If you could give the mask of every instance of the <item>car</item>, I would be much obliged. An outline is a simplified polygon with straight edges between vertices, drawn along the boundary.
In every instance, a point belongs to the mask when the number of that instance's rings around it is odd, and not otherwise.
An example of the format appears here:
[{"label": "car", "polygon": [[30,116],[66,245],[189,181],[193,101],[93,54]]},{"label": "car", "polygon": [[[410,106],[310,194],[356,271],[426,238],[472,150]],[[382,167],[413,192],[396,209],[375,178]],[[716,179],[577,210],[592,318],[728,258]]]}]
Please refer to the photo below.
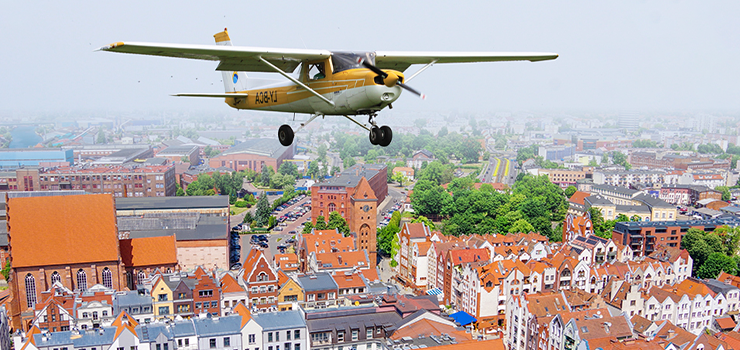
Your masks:
[{"label": "car", "polygon": [[242,268],[242,264],[240,263],[236,263],[231,266],[231,270],[238,270]]},{"label": "car", "polygon": [[298,233],[294,230],[292,230],[287,233],[291,234],[295,234]]},{"label": "car", "polygon": [[279,226],[284,226],[282,227],[287,226],[287,223],[283,222],[282,222],[281,223],[280,221]]},{"label": "car", "polygon": [[263,248],[268,248],[268,244],[265,242],[260,242],[259,246]]},{"label": "car", "polygon": [[287,248],[288,247],[284,244],[281,244],[277,246],[277,249],[279,249],[283,250]]},{"label": "car", "polygon": [[277,231],[283,231],[284,229],[283,227],[279,226],[276,227],[272,230]]},{"label": "car", "polygon": [[292,238],[290,238],[285,241],[285,242],[289,244],[295,243],[296,241],[296,239]]}]

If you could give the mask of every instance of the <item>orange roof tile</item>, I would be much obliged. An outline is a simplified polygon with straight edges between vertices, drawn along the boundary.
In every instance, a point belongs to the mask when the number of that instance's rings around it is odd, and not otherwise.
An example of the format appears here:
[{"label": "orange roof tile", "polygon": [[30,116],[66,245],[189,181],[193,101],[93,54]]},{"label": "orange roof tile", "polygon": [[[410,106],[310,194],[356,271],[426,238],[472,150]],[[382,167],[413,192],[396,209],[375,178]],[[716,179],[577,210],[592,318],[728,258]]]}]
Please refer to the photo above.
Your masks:
[{"label": "orange roof tile", "polygon": [[138,326],[138,322],[132,317],[125,311],[120,312],[116,319],[112,322],[111,326],[117,327],[116,332],[113,339],[119,338],[117,337],[122,333],[124,329],[128,329],[132,334],[136,335],[135,327]]},{"label": "orange roof tile", "polygon": [[251,319],[251,314],[249,310],[243,303],[239,302],[233,309],[234,313],[235,312],[242,317],[241,328],[243,328],[252,318]]},{"label": "orange roof tile", "polygon": [[420,256],[426,256],[431,245],[431,242],[420,242],[416,243],[413,243],[418,246],[419,257]]},{"label": "orange roof tile", "polygon": [[585,198],[590,196],[591,194],[587,192],[577,191],[570,197],[569,201],[575,203],[582,205],[585,205],[585,201],[584,203]]},{"label": "orange roof tile", "polygon": [[323,268],[338,268],[357,267],[361,268],[370,266],[369,264],[368,257],[365,250],[360,251],[345,252],[323,253],[315,254],[320,267],[320,269],[323,263]]},{"label": "orange roof tile", "polygon": [[485,261],[490,259],[489,250],[484,248],[478,249],[453,249],[448,252],[452,262],[455,265],[474,262],[479,261]]},{"label": "orange roof tile", "polygon": [[426,236],[426,232],[428,232],[428,229],[425,229],[425,224],[420,222],[418,223],[405,223],[403,229],[407,231],[410,238],[425,238]]},{"label": "orange roof tile", "polygon": [[285,271],[293,271],[298,270],[299,264],[298,258],[296,254],[275,254],[274,257],[275,265],[276,267]]},{"label": "orange roof tile", "polygon": [[[393,340],[399,340],[405,337],[417,338],[419,334],[431,335],[432,334],[436,335],[447,334],[455,338],[458,343],[463,343],[472,341],[472,337],[463,330],[458,330],[453,326],[427,319],[423,319],[404,326],[394,332],[390,339]],[[467,344],[469,348],[471,344]]]},{"label": "orange roof tile", "polygon": [[[502,339],[500,337],[499,339],[495,339],[475,342],[475,347],[480,349],[495,350],[505,350],[506,348]],[[470,349],[474,345],[466,342],[461,343],[446,345],[442,345],[433,347],[434,350],[466,350]]]},{"label": "orange roof tile", "polygon": [[359,272],[355,272],[357,273],[346,275],[348,274],[337,274],[333,276],[335,281],[340,289],[354,288],[365,287],[365,283],[360,276]]},{"label": "orange roof tile", "polygon": [[353,198],[357,200],[378,200],[374,192],[367,179],[362,177],[356,186],[352,195]]},{"label": "orange roof tile", "polygon": [[290,280],[290,279],[281,268],[277,270],[278,280],[278,285],[281,287]]},{"label": "orange roof tile", "polygon": [[165,265],[177,264],[177,255],[175,238],[174,234],[169,236],[147,237],[140,238],[124,239],[119,241],[120,246],[121,258],[126,267],[160,266]]},{"label": "orange roof tile", "polygon": [[377,271],[377,268],[369,268],[371,269],[367,269],[359,270],[359,271],[365,278],[366,279],[371,282],[379,281],[379,275]]},{"label": "orange roof tile", "polygon": [[718,333],[717,336],[719,339],[725,342],[730,345],[733,349],[740,349],[740,333],[739,333],[735,331],[731,331],[727,333]]},{"label": "orange roof tile", "polygon": [[227,273],[221,278],[220,284],[221,282],[222,293],[231,293],[244,292],[244,289],[240,286],[235,278],[231,274]]},{"label": "orange roof tile", "polygon": [[[62,196],[9,198],[7,205],[7,221],[10,244],[12,248],[13,267],[78,264],[119,260],[118,234],[113,196],[109,194],[87,194]],[[52,210],[40,211],[44,207]]]},{"label": "orange roof tile", "polygon": [[728,317],[717,318],[716,321],[719,326],[722,330],[733,329],[736,325],[732,318],[728,316]]},{"label": "orange roof tile", "polygon": [[345,237],[340,233],[335,230],[314,230],[313,234],[304,234],[303,238],[305,242],[305,247],[308,253],[312,252],[321,253],[326,253],[335,250],[340,252],[355,251],[355,242],[353,237]]}]

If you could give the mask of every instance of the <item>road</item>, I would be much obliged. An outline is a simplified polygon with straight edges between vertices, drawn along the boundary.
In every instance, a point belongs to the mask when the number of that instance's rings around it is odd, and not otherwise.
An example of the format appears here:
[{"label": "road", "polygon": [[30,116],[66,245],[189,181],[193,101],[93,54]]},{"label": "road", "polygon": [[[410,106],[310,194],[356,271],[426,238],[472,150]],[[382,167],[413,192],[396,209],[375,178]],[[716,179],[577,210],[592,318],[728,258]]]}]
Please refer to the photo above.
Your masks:
[{"label": "road", "polygon": [[489,160],[489,165],[484,171],[481,181],[485,183],[502,183],[512,187],[518,174],[518,170],[516,168],[516,163],[507,158],[501,157],[491,157]]}]

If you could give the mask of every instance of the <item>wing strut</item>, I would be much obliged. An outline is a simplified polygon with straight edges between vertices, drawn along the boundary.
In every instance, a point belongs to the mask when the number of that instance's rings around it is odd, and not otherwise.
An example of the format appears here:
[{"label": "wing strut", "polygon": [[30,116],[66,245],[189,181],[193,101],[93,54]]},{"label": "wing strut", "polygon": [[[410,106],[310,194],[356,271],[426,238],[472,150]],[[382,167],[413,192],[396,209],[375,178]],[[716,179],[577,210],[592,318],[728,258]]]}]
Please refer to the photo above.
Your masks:
[{"label": "wing strut", "polygon": [[354,119],[348,116],[349,115],[344,115],[344,117],[356,124],[364,129],[368,131],[372,131],[369,128],[362,124],[358,122]]},{"label": "wing strut", "polygon": [[423,67],[421,68],[408,78],[407,77],[404,81],[404,83],[406,83],[421,73],[425,70],[430,67],[437,62],[437,60],[433,60],[433,61],[427,64]]},{"label": "wing strut", "polygon": [[289,80],[305,89],[325,102],[332,106],[336,105],[331,101],[306,85],[288,74],[277,67],[271,63],[267,60],[260,56],[259,55],[259,59],[274,70],[282,75]]}]

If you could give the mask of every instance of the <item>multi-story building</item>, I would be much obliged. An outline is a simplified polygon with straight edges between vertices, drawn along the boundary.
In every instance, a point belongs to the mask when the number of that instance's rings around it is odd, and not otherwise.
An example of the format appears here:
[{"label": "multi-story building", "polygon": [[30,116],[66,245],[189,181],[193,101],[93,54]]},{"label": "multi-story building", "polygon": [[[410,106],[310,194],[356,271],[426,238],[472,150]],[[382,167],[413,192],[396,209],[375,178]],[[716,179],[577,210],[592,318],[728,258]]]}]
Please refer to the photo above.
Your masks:
[{"label": "multi-story building", "polygon": [[733,217],[705,220],[675,221],[653,221],[631,222],[617,222],[612,235],[612,239],[619,244],[629,246],[637,256],[644,255],[648,255],[655,251],[658,245],[665,245],[671,247],[680,247],[681,240],[690,227],[710,232],[724,225],[728,225],[734,227],[740,225],[740,219]]},{"label": "multi-story building", "polygon": [[695,206],[698,201],[705,199],[712,199],[721,200],[723,196],[721,192],[702,185],[665,185],[660,190],[659,198],[664,201],[675,205],[688,206]]},{"label": "multi-story building", "polygon": [[[310,268],[309,262],[310,262],[309,256],[312,254],[315,256],[319,254],[330,253],[337,253],[357,251],[354,236],[345,237],[335,229],[333,230],[314,230],[309,234],[298,233],[297,238],[297,249],[301,267],[299,269],[303,272],[308,272]],[[318,261],[315,258],[313,260]]]},{"label": "multi-story building", "polygon": [[301,304],[305,308],[324,308],[334,306],[337,304],[338,286],[331,275],[325,272],[319,272],[306,275],[300,275],[296,278],[304,294],[305,302]]},{"label": "multi-story building", "polygon": [[399,323],[403,319],[393,308],[365,307],[360,306],[351,310],[329,309],[308,310],[305,317],[310,339],[310,348],[316,349],[332,348],[336,349],[340,347],[349,349],[368,350],[384,348],[384,341],[391,332],[390,327]]},{"label": "multi-story building", "polygon": [[288,146],[283,146],[274,138],[268,139],[251,139],[236,145],[224,151],[220,154],[212,158],[208,162],[209,166],[213,168],[226,167],[236,171],[240,171],[249,169],[257,172],[261,172],[263,166],[272,167],[273,170],[277,171],[284,160],[292,159],[295,153],[295,144]]},{"label": "multi-story building", "polygon": [[[280,349],[289,350],[305,350],[310,349],[308,340],[309,334],[304,315],[302,310],[288,310],[284,311],[253,314],[251,316],[262,329],[261,334],[262,343],[257,345],[259,349],[269,350],[272,349],[276,350]],[[203,350],[208,347],[202,347]]]},{"label": "multi-story building", "polygon": [[427,226],[423,223],[411,223],[405,222],[402,226],[398,234],[399,240],[399,254],[398,258],[399,266],[399,274],[410,281],[414,280],[412,273],[412,266],[418,267],[418,265],[412,265],[412,251],[414,243],[428,242],[431,236],[431,232]]},{"label": "multi-story building", "polygon": [[117,197],[157,197],[174,196],[176,191],[175,170],[173,165],[144,166],[136,164],[119,166],[67,167],[59,167],[46,170],[19,169],[15,172],[19,175],[6,181],[9,190],[38,191],[75,190],[83,190],[90,193],[110,193]]},{"label": "multi-story building", "polygon": [[278,294],[278,275],[264,254],[261,249],[251,249],[248,254],[243,264],[243,275],[240,276],[240,283],[244,286],[247,291],[250,309],[255,310],[259,310],[263,312],[271,310],[277,310]]},{"label": "multi-story building", "polygon": [[221,289],[216,277],[199,266],[194,272],[195,282],[192,292],[192,297],[194,305],[194,312],[197,314],[205,313],[214,316],[219,316],[221,313]]},{"label": "multi-story building", "polygon": [[575,186],[577,181],[583,179],[590,179],[593,175],[593,167],[583,167],[580,169],[539,169],[538,174],[546,174],[551,182],[563,188],[570,186]]},{"label": "multi-story building", "polygon": [[193,165],[198,165],[200,161],[200,156],[199,147],[196,145],[179,145],[168,147],[158,152],[155,155],[156,158],[163,158],[167,159],[172,163],[180,163],[184,162]]}]

